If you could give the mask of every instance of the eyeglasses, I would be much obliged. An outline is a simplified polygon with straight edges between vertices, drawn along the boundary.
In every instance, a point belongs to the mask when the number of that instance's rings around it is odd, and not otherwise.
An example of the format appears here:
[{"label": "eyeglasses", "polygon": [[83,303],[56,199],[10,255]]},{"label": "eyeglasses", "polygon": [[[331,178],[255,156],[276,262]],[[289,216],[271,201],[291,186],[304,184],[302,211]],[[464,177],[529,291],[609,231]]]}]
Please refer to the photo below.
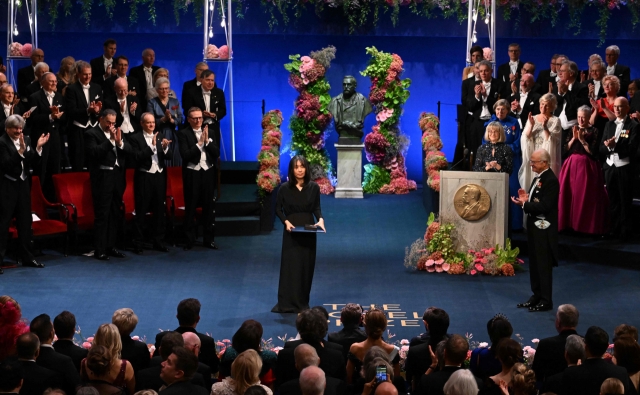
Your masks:
[{"label": "eyeglasses", "polygon": [[621,105],[614,105],[613,108],[616,109],[622,109],[626,107],[627,106]]},{"label": "eyeglasses", "polygon": [[201,117],[189,117],[191,120],[196,121],[201,121],[204,119]]},{"label": "eyeglasses", "polygon": [[532,164],[543,162],[544,162],[546,161],[540,160],[535,161],[533,160],[529,160],[529,163]]}]

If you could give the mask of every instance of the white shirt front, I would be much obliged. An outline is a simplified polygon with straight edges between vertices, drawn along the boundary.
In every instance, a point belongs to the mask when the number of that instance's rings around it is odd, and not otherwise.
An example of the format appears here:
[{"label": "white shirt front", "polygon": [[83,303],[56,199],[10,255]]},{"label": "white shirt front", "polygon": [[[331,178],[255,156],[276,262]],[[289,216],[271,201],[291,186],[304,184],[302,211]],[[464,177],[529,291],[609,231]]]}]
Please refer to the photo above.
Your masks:
[{"label": "white shirt front", "polygon": [[146,81],[147,89],[149,89],[153,88],[152,75],[153,71],[151,67],[144,67],[145,77]]},{"label": "white shirt front", "polygon": [[611,66],[607,66],[607,75],[614,75],[615,69],[616,64],[617,66],[617,62],[615,65]]},{"label": "white shirt front", "polygon": [[482,111],[480,117],[480,119],[485,120],[490,118],[491,116],[489,109],[488,110],[487,100],[489,96],[491,89],[491,82],[482,82],[483,85],[486,91],[486,96],[482,95],[480,100],[483,102],[482,105]]},{"label": "white shirt front", "polygon": [[124,111],[120,111],[120,112],[123,117],[123,121],[121,125],[121,131],[124,133],[132,133],[134,130],[130,120],[130,116],[126,101],[126,96],[123,100],[119,98],[117,100],[120,107],[123,102],[124,102]]},{"label": "white shirt front", "polygon": [[3,107],[6,118],[10,116],[11,109],[11,105],[7,105],[3,103]]},{"label": "white shirt front", "polygon": [[[212,167],[211,163],[207,160],[206,156],[206,152],[204,150],[205,146],[212,140],[210,138],[203,146],[197,145],[201,152],[200,161],[196,164],[190,162],[187,166],[187,168],[197,171],[201,169],[207,170]],[[202,133],[201,129],[197,130],[193,130],[196,137],[197,141],[199,141],[201,137]]]},{"label": "white shirt front", "polygon": [[516,61],[514,62],[510,61],[509,63],[511,74],[516,74],[517,72],[517,70],[518,64],[520,62]]},{"label": "white shirt front", "polygon": [[[158,166],[158,161],[157,148],[154,139],[154,134],[152,133],[143,132],[143,135],[147,144],[151,149],[153,153],[152,160],[152,164],[149,170],[141,169],[149,173],[156,173],[156,172],[160,173],[164,170]],[[168,147],[162,150],[166,153],[168,151]]]},{"label": "white shirt front", "polygon": [[597,98],[599,94],[601,87],[601,81],[594,80],[594,92],[595,98]]},{"label": "white shirt front", "polygon": [[[620,160],[618,153],[614,153],[606,159],[606,163],[610,166],[621,167],[628,165],[630,162],[629,157]],[[623,131],[624,119],[617,119],[614,121],[616,124],[615,141],[618,142]],[[608,147],[609,151],[612,152],[615,148]],[[627,133],[630,131],[626,131]]]},{"label": "white shirt front", "polygon": [[[565,130],[570,129],[575,125],[577,124],[577,119],[569,120],[568,119],[566,115],[566,111],[567,101],[565,100],[563,104],[563,108],[559,118],[561,122],[561,127]],[[572,83],[568,85],[568,91],[572,90],[573,83]],[[562,96],[564,97],[567,94],[565,93],[566,94]]]},{"label": "white shirt front", "polygon": [[[109,67],[109,66],[113,66],[113,58],[109,59],[108,59],[103,55],[104,68],[105,72],[105,74]],[[111,75],[107,75],[107,77],[106,78],[103,74],[103,79],[107,80],[106,79]]]},{"label": "white shirt front", "polygon": [[[202,89],[203,98],[205,105],[205,111],[210,112],[211,112],[211,91],[206,91]],[[211,118],[207,117],[204,117],[203,122],[206,124],[210,124],[213,122]]]}]

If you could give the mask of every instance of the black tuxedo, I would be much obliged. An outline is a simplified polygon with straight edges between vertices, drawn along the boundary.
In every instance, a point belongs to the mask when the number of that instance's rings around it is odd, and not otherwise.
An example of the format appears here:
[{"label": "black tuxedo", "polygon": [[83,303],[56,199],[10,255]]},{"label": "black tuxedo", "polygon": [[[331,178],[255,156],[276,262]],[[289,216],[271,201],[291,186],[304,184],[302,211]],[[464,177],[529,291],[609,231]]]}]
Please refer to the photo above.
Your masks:
[{"label": "black tuxedo", "polygon": [[[98,57],[90,60],[90,64],[92,72],[91,82],[98,85],[102,88],[104,87],[106,79],[104,77],[106,70],[104,64],[104,58],[102,55]],[[115,70],[116,63],[115,58],[112,58],[112,70]]]},{"label": "black tuxedo", "polygon": [[[484,123],[490,118],[482,119],[480,118],[483,110],[483,100],[476,99],[475,92],[475,86],[482,83],[481,80],[470,84],[466,103],[468,111],[472,113],[472,118],[471,127],[467,129],[468,133],[466,137],[466,147],[471,151],[476,153],[478,148],[481,144],[485,131]],[[491,78],[491,85],[486,101],[487,108],[492,116],[495,112],[493,108],[494,104],[500,99],[501,85],[497,79]]]},{"label": "black tuxedo", "polygon": [[556,76],[551,76],[551,69],[547,69],[539,72],[536,82],[538,85],[538,89],[537,93],[543,95],[549,92],[549,83],[551,83],[557,87],[556,80]]},{"label": "black tuxedo", "polygon": [[576,330],[564,330],[557,335],[540,340],[536,349],[536,353],[532,368],[535,372],[536,380],[541,383],[551,376],[555,375],[564,371],[567,367],[567,363],[564,355],[565,351],[565,346],[567,337],[573,334],[577,334]]},{"label": "black tuxedo", "polygon": [[[631,211],[633,195],[633,162],[638,149],[640,128],[639,124],[627,115],[623,123],[621,134],[613,150],[603,145],[605,141],[615,136],[617,126],[615,121],[609,121],[605,126],[600,147],[600,155],[604,157],[603,166],[606,187],[609,195],[612,232],[623,239],[629,236],[631,231]],[[632,163],[620,167],[608,164],[607,159],[612,158],[615,153],[620,160],[628,160]]]},{"label": "black tuxedo", "polygon": [[618,96],[626,97],[627,93],[628,87],[631,81],[630,76],[630,68],[627,66],[616,64],[614,70],[613,74],[620,80],[620,89],[618,93]]},{"label": "black tuxedo", "polygon": [[98,127],[87,130],[84,137],[86,157],[90,175],[91,187],[95,219],[94,224],[94,241],[96,255],[104,253],[106,249],[115,247],[118,229],[122,222],[122,213],[120,209],[126,185],[125,175],[126,157],[133,152],[130,144],[122,140],[122,147],[115,147],[98,125]]},{"label": "black tuxedo", "polygon": [[60,388],[61,384],[61,380],[60,375],[56,372],[38,365],[35,361],[20,361],[24,371],[23,379],[24,379],[23,385],[19,393],[21,395],[42,395],[47,388]]},{"label": "black tuxedo", "polygon": [[[215,142],[219,148],[221,139],[220,136],[220,122],[226,115],[226,105],[224,93],[222,90],[214,86],[214,87],[210,92],[210,112],[215,113],[217,117],[213,118],[203,118],[203,125],[210,120],[212,120],[208,127],[210,136],[215,136]],[[196,87],[182,94],[183,99],[182,104],[185,116],[188,116],[188,109],[192,107],[196,107],[204,111],[206,110],[202,87]]]},{"label": "black tuxedo", "polygon": [[133,340],[130,336],[121,336],[122,347],[121,358],[130,362],[135,372],[145,369],[149,367],[151,357],[147,345],[142,342]]},{"label": "black tuxedo", "polygon": [[[4,111],[3,103],[0,103],[0,136],[5,133],[5,124],[7,117]],[[14,106],[13,114],[22,115],[29,109],[28,104],[23,102],[20,102]],[[23,134],[30,136],[29,127],[29,122],[23,129]]]},{"label": "black tuxedo", "polygon": [[[214,193],[216,182],[216,166],[219,156],[219,148],[214,139],[210,137],[208,142],[201,151],[197,144],[196,134],[190,126],[177,132],[179,150],[182,160],[183,185],[185,204],[185,211],[184,230],[187,237],[187,244],[192,246],[195,241],[195,230],[196,226],[195,217],[197,207],[202,206],[203,240],[205,246],[213,241],[213,225]],[[203,151],[210,166],[208,170],[201,168],[197,171],[189,168],[189,166],[198,165]]]},{"label": "black tuxedo", "polygon": [[[104,81],[103,87],[103,96],[105,100],[110,98],[114,100],[117,96],[115,90],[115,81],[119,78],[116,74]],[[135,77],[127,76],[128,90],[131,91],[135,91],[136,93],[135,97],[137,97],[139,101],[145,97],[140,97],[140,88],[139,81]]]},{"label": "black tuxedo", "polygon": [[88,109],[91,102],[97,101],[102,102],[102,90],[99,84],[89,83],[89,101],[88,103],[82,86],[80,82],[76,82],[67,86],[65,95],[66,109],[68,112],[68,119],[69,123],[68,132],[68,141],[69,157],[73,170],[77,172],[82,171],[85,166],[84,137],[86,131],[96,126],[99,118],[99,114],[89,114]]},{"label": "black tuxedo", "polygon": [[74,344],[72,340],[68,340],[58,339],[53,345],[55,351],[59,353],[67,356],[71,358],[77,370],[80,371],[81,361],[88,355],[88,350],[78,346]]},{"label": "black tuxedo", "polygon": [[409,348],[405,362],[405,369],[407,382],[411,384],[413,380],[413,386],[419,387],[420,377],[424,374],[431,364],[431,358],[429,350],[429,344],[434,350],[439,341],[445,339],[443,338],[438,340],[429,338],[423,342]]},{"label": "black tuxedo", "polygon": [[[512,111],[510,114],[521,121],[521,128],[524,129],[528,120],[529,114],[536,115],[540,113],[539,102],[541,95],[537,93],[533,89],[527,94],[527,98],[524,104],[521,108],[520,114],[517,114]],[[510,95],[508,102],[511,103],[515,100],[519,103],[521,98],[521,93],[520,93]]]},{"label": "black tuxedo", "polygon": [[[543,302],[552,306],[552,267],[557,266],[558,258],[558,214],[559,182],[553,171],[549,168],[533,180],[531,186],[527,191],[530,195],[529,201],[525,202],[523,208],[527,216],[527,232],[529,249],[529,266],[531,287],[533,294],[530,302]],[[534,224],[542,218],[550,224],[546,229],[540,229]],[[530,193],[532,185],[536,185],[532,193]]]},{"label": "black tuxedo", "polygon": [[629,377],[625,368],[617,366],[600,358],[588,358],[580,365],[565,370],[562,379],[562,395],[599,395],[602,382],[608,378],[617,378],[624,384],[624,394],[636,393],[630,382]]},{"label": "black tuxedo", "polygon": [[[42,160],[39,166],[34,168],[34,174],[39,176],[45,195],[50,199],[54,196],[53,189],[52,174],[57,174],[61,173],[62,140],[61,136],[67,121],[67,114],[63,96],[58,92],[56,92],[50,105],[45,90],[40,90],[29,97],[29,108],[36,107],[28,119],[30,125],[32,142],[36,144],[39,138],[42,134],[49,133],[50,137],[48,143],[43,148]],[[51,106],[56,106],[63,114],[60,119],[50,120]]]},{"label": "black tuxedo", "polygon": [[[347,388],[346,383],[342,380],[337,379],[329,376],[325,376],[326,380],[326,386],[323,395],[342,395],[346,394]],[[303,395],[300,387],[299,378],[295,378],[281,385],[278,390],[279,395]]]},{"label": "black tuxedo", "polygon": [[[184,103],[185,99],[186,93],[193,89],[195,89],[200,88],[201,84],[198,84],[197,78],[194,78],[194,79],[184,82],[183,85],[181,97],[181,103]],[[185,114],[186,116],[186,111]]]},{"label": "black tuxedo", "polygon": [[72,360],[68,356],[58,353],[52,347],[40,346],[40,353],[36,361],[38,365],[54,371],[61,375],[62,379],[61,387],[66,393],[73,394],[80,383],[80,376],[74,365]]},{"label": "black tuxedo", "polygon": [[342,346],[342,354],[346,361],[348,352],[352,344],[364,341],[367,337],[366,333],[358,327],[352,328],[344,328],[338,332],[328,333],[328,342],[338,344]]},{"label": "black tuxedo", "polygon": [[[558,103],[554,113],[555,116],[559,117],[564,109],[566,117],[569,121],[577,119],[577,112],[578,108],[584,105],[589,105],[588,88],[586,84],[581,83],[576,80],[568,91],[564,95],[560,95],[557,89],[557,85],[554,86],[553,91]],[[566,107],[564,106],[566,102]]]},{"label": "black tuxedo", "polygon": [[[324,340],[321,340],[322,345],[326,348],[329,349],[339,351],[342,353],[344,349],[341,345],[333,342],[329,342]],[[294,340],[285,342],[283,348],[289,348],[294,349],[299,345],[303,344],[307,344],[304,340],[300,339],[296,340]]]},{"label": "black tuxedo", "polygon": [[[126,107],[129,114],[130,123],[134,129],[134,132],[139,132],[142,130],[140,121],[140,117],[144,110],[140,105],[139,100],[137,96],[127,95],[126,98]],[[104,102],[103,109],[113,109],[116,113],[116,127],[120,127],[124,121],[124,116],[122,115],[120,105],[117,97],[113,98],[106,98]],[[137,103],[137,109],[131,114],[130,108],[133,103]],[[129,140],[131,136],[132,132],[125,134],[123,131],[123,135]]]},{"label": "black tuxedo", "polygon": [[[510,78],[510,74],[512,74],[509,62],[508,62],[499,66],[497,70],[497,78],[500,83],[504,86],[506,85],[510,87],[511,83]],[[521,60],[517,60],[517,68],[516,75],[520,75],[522,68],[524,64]]]},{"label": "black tuxedo", "polygon": [[[319,367],[324,371],[326,375],[343,381],[346,377],[346,363],[342,355],[342,352],[334,348],[324,347],[319,343],[315,344],[308,344],[314,347],[320,359],[320,363]],[[294,347],[289,347],[281,349],[278,355],[275,373],[276,379],[275,388],[291,380],[299,378],[299,371],[295,368]],[[333,343],[324,343],[328,345]]]},{"label": "black tuxedo", "polygon": [[195,385],[190,382],[181,382],[173,384],[161,391],[159,391],[159,394],[166,395],[209,395],[210,391],[201,387]]},{"label": "black tuxedo", "polygon": [[150,228],[154,243],[160,244],[164,238],[165,228],[166,171],[163,170],[165,161],[173,156],[169,146],[165,154],[161,142],[164,137],[163,133],[159,131],[155,145],[155,153],[157,157],[157,166],[160,171],[153,173],[148,172],[152,166],[152,158],[154,154],[145,137],[146,132],[140,132],[132,135],[129,141],[132,145],[135,161],[134,189],[136,213],[135,220],[135,240],[144,240],[144,232],[146,213],[153,212],[152,220]]},{"label": "black tuxedo", "polygon": [[[600,89],[596,98],[596,100],[598,99],[605,98],[606,96],[602,82],[602,79]],[[590,80],[586,80],[585,83],[587,86],[587,90],[590,84],[594,84],[594,80],[592,79],[588,79]]]},{"label": "black tuxedo", "polygon": [[[19,237],[20,252],[21,258],[25,261],[30,261],[34,259],[29,249],[31,238],[31,227],[32,223],[30,185],[31,179],[29,170],[32,164],[36,165],[40,158],[35,149],[31,149],[29,136],[23,136],[26,148],[21,157],[12,140],[6,133],[0,137],[0,225],[6,232],[13,218],[16,218],[16,225]],[[8,242],[6,234],[0,238],[0,263],[5,256]],[[24,169],[25,180],[21,178]]]},{"label": "black tuxedo", "polygon": [[[136,391],[140,391],[146,389],[151,389],[157,392],[165,384],[160,377],[161,365],[150,367],[136,372],[135,377]],[[205,387],[205,381],[200,373],[196,372],[189,383],[193,384],[195,387],[202,388],[206,388],[210,391],[211,385]]]},{"label": "black tuxedo", "polygon": [[[147,82],[144,69],[144,65],[139,65],[129,69],[129,76],[134,78],[138,83],[138,96],[141,104],[143,104],[143,108],[147,107],[146,95],[147,93]],[[161,67],[153,65],[152,68],[152,75]]]},{"label": "black tuxedo", "polygon": [[33,82],[35,81],[34,65],[29,65],[19,69],[17,75],[18,94],[22,102],[23,101],[28,101],[27,87]]},{"label": "black tuxedo", "polygon": [[[211,373],[214,374],[218,372],[220,363],[216,351],[216,344],[214,339],[210,336],[198,332],[192,327],[181,326],[174,330],[181,334],[188,332],[195,333],[201,341],[201,346],[199,358],[198,360],[211,368]],[[161,332],[156,335],[155,342],[156,351],[154,355],[159,355],[159,350],[162,338],[165,334],[165,332]]]},{"label": "black tuxedo", "polygon": [[461,104],[458,108],[458,115],[457,113],[459,127],[458,128],[458,135],[453,162],[456,163],[460,162],[463,158],[464,148],[467,147],[466,141],[467,137],[472,134],[473,120],[473,114],[467,107],[467,102],[469,94],[473,94],[473,87],[476,81],[475,77],[471,77],[462,81],[461,88]]},{"label": "black tuxedo", "polygon": [[26,94],[28,98],[29,97],[34,93],[35,93],[43,88],[39,81],[35,81],[33,82],[27,86],[26,90]]}]

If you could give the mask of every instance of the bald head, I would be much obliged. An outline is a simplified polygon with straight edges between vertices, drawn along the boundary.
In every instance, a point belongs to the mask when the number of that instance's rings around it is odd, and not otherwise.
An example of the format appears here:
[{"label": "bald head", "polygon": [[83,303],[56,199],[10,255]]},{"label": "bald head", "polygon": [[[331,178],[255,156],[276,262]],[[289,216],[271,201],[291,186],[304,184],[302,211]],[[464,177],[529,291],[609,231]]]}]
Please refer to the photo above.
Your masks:
[{"label": "bald head", "polygon": [[186,332],[182,334],[182,335],[184,342],[184,347],[189,350],[193,352],[196,356],[199,355],[201,345],[201,341],[200,339],[195,333],[191,332]]},{"label": "bald head", "polygon": [[307,344],[300,344],[295,348],[294,353],[295,361],[295,365],[298,371],[300,371],[310,366],[319,366],[320,360],[315,348]]},{"label": "bald head", "polygon": [[398,395],[398,392],[396,388],[392,383],[388,382],[383,382],[376,387],[375,394],[378,395]]},{"label": "bald head", "polygon": [[0,85],[7,84],[8,82],[6,75],[4,73],[0,73]]},{"label": "bald head", "polygon": [[628,100],[624,97],[617,97],[614,102],[614,113],[618,119],[624,119],[627,115],[629,111],[629,104]]},{"label": "bald head", "polygon": [[32,66],[34,66],[39,62],[45,61],[44,60],[44,53],[42,49],[38,48],[34,50],[33,50],[31,55],[30,57],[32,64]]},{"label": "bald head", "polygon": [[521,91],[525,92],[529,92],[533,87],[535,83],[533,75],[531,74],[525,73],[527,74],[523,74],[520,81],[520,85]]},{"label": "bald head", "polygon": [[125,98],[128,94],[128,83],[126,79],[124,78],[117,78],[115,82],[114,83],[114,89],[119,99],[121,99]]},{"label": "bald head", "polygon": [[299,381],[302,395],[323,395],[326,385],[325,373],[319,368],[315,366],[309,366],[301,371]]}]

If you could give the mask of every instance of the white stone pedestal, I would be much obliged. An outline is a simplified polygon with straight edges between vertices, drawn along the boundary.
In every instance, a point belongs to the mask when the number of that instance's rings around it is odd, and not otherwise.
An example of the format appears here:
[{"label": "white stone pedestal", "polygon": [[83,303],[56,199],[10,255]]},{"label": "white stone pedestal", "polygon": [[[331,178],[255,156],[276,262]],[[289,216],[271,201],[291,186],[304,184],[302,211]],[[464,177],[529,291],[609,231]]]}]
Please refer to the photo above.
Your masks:
[{"label": "white stone pedestal", "polygon": [[337,186],[335,192],[335,198],[363,198],[362,179],[362,152],[364,144],[347,145],[345,144],[335,144],[337,152]]}]

